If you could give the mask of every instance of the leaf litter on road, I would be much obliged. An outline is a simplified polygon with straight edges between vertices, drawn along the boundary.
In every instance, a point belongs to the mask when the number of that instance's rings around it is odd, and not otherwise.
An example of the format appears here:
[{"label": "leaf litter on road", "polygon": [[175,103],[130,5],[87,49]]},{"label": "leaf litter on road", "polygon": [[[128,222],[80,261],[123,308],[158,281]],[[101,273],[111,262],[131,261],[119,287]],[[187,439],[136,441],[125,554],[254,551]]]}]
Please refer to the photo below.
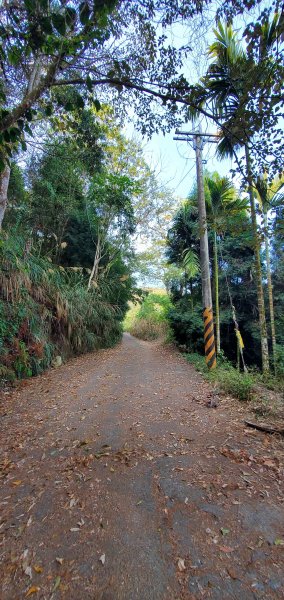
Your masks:
[{"label": "leaf litter on road", "polygon": [[[3,450],[3,480],[10,484],[0,491],[0,506],[4,508],[5,551],[3,567],[3,585],[11,588],[14,598],[20,598],[31,577],[41,585],[30,585],[26,593],[48,598],[52,589],[63,591],[66,582],[68,600],[75,600],[79,597],[93,598],[104,584],[106,556],[112,557],[114,540],[119,549],[123,570],[110,560],[115,595],[120,576],[131,582],[142,559],[143,594],[155,583],[150,560],[145,567],[147,541],[153,542],[151,524],[159,540],[159,549],[152,564],[161,558],[167,565],[170,560],[168,551],[163,553],[162,539],[171,549],[178,586],[176,597],[186,597],[187,571],[192,567],[198,583],[197,600],[204,597],[204,588],[201,583],[202,569],[184,549],[190,543],[197,556],[203,558],[203,573],[210,568],[216,576],[225,568],[229,577],[241,580],[243,594],[251,588],[247,576],[251,553],[260,547],[265,555],[260,564],[264,585],[273,577],[277,584],[281,579],[283,532],[279,527],[280,517],[269,521],[271,513],[278,515],[283,501],[283,491],[281,487],[283,442],[276,439],[267,440],[262,433],[245,433],[242,416],[250,409],[231,398],[220,397],[218,411],[209,411],[204,404],[210,393],[209,385],[174,351],[138,343],[130,352],[126,346],[76,359],[62,368],[61,373],[47,373],[30,381],[26,387],[13,391],[6,403],[13,425],[2,437]],[[120,542],[125,537],[135,541],[137,557],[133,563],[133,548]],[[41,381],[47,391],[42,401],[38,403],[38,386]],[[273,600],[280,594],[269,589],[266,595]],[[100,401],[94,410],[94,389]],[[104,378],[105,364],[113,377]],[[214,543],[214,565],[209,566]],[[14,552],[19,543],[21,559]],[[143,387],[143,399],[136,391]],[[80,421],[83,409],[87,417]],[[159,568],[160,577],[164,578],[163,569]],[[106,441],[99,446],[98,439]]]}]

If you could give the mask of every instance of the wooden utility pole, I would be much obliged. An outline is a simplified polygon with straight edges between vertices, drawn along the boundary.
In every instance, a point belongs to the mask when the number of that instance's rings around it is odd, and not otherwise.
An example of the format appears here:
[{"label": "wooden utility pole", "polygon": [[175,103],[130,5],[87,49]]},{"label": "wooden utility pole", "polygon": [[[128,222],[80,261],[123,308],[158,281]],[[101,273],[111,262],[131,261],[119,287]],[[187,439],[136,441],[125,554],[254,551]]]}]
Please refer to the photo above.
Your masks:
[{"label": "wooden utility pole", "polygon": [[204,142],[203,141],[204,137],[209,142],[218,143],[218,136],[213,134],[202,134],[200,130],[195,132],[184,132],[177,130],[174,139],[187,142],[192,141],[196,156],[197,185],[198,189],[198,204],[199,224],[200,246],[200,260],[201,270],[204,331],[205,357],[207,365],[211,369],[216,367],[216,353],[214,331],[211,285],[209,259],[208,237],[204,185],[202,151]]}]

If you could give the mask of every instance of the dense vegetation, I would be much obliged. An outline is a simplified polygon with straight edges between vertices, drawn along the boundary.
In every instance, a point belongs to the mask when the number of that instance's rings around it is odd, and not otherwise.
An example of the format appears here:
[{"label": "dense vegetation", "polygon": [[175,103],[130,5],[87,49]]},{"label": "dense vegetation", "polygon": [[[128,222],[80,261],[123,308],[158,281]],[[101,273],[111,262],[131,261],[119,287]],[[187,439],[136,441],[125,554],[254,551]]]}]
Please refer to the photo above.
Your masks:
[{"label": "dense vegetation", "polygon": [[[118,277],[109,277],[100,285],[100,289],[93,287],[87,290],[87,279],[81,267],[76,267],[72,270],[56,264],[38,256],[38,249],[36,245],[28,248],[25,239],[17,234],[12,233],[2,240],[1,251],[2,271],[1,275],[0,368],[1,377],[5,380],[12,380],[16,377],[26,377],[40,372],[55,362],[58,355],[66,357],[114,344],[119,339],[121,331],[120,323],[126,310],[130,283],[124,288]],[[126,272],[125,266],[121,263],[121,275]]]},{"label": "dense vegetation", "polygon": [[5,380],[29,376],[40,372],[51,364],[73,355],[112,345],[119,340],[122,332],[122,323],[128,304],[135,290],[133,274],[135,267],[132,237],[137,227],[141,232],[149,220],[155,221],[157,196],[160,191],[149,168],[142,157],[140,147],[124,138],[109,108],[104,106],[100,111],[83,109],[74,113],[74,117],[63,132],[54,124],[52,129],[48,129],[43,143],[36,144],[23,169],[13,161],[8,193],[9,203],[5,216],[1,242],[1,299],[0,362],[1,376]]},{"label": "dense vegetation", "polygon": [[[243,177],[242,190],[237,192],[228,178],[221,178],[216,174],[206,180],[208,224],[210,234],[212,263],[211,267],[214,283],[217,352],[220,353],[222,337],[223,348],[231,359],[235,356],[239,365],[241,355],[244,371],[243,349],[245,345],[246,362],[260,366],[267,374],[271,367],[278,373],[283,354],[278,345],[283,343],[283,321],[275,319],[273,288],[274,280],[279,282],[279,270],[283,272],[283,243],[279,213],[283,204],[283,163],[279,161],[275,175],[275,162],[263,156],[259,145],[264,143],[265,135],[263,127],[268,125],[262,113],[262,100],[258,99],[259,123],[257,131],[252,129],[251,116],[252,108],[258,97],[258,90],[250,97],[246,84],[246,73],[258,72],[259,78],[266,77],[267,94],[273,96],[276,90],[270,76],[276,66],[279,57],[278,36],[283,24],[283,14],[276,13],[272,20],[266,19],[259,28],[259,40],[255,42],[252,54],[250,43],[246,48],[240,42],[231,25],[219,23],[215,32],[215,39],[209,49],[210,63],[206,74],[200,81],[197,94],[198,106],[191,109],[193,116],[200,114],[200,108],[208,103],[225,126],[220,135],[217,150],[220,157],[228,156],[235,157],[239,174]],[[200,325],[194,311],[201,299],[197,260],[199,239],[197,217],[197,199],[194,193],[176,216],[173,226],[169,233],[169,247],[168,254],[170,262],[184,267],[186,272],[182,281],[170,283],[178,309],[172,316],[176,333],[185,341],[189,339],[198,350]],[[186,299],[188,286],[191,303],[190,308]],[[241,336],[238,319],[245,338],[245,344]],[[263,58],[263,72],[258,68]],[[279,304],[283,306],[283,298],[279,297]],[[234,343],[234,328],[237,335]],[[220,306],[223,314],[220,319]]]},{"label": "dense vegetation", "polygon": [[[213,285],[214,311],[218,318],[220,349],[236,365],[243,367],[239,352],[239,338],[236,334],[236,318],[244,346],[243,353],[245,362],[248,367],[257,366],[261,369],[260,331],[258,321],[257,298],[257,286],[255,268],[255,257],[249,212],[245,197],[241,199],[228,179],[219,177],[216,173],[206,179],[206,188],[210,254]],[[203,352],[203,336],[201,279],[198,259],[199,249],[196,188],[179,209],[176,214],[168,234],[168,260],[176,266],[175,275],[168,278],[167,285],[174,307],[168,315],[177,340],[193,352]],[[276,372],[283,375],[283,355],[284,331],[283,324],[284,294],[282,274],[284,266],[282,209],[278,207],[271,215],[269,223],[270,249],[268,254],[272,256],[272,281],[274,296],[276,300],[275,324],[277,340],[276,351]],[[264,251],[261,255],[266,306],[266,318],[269,323],[269,308],[267,282],[265,276],[267,266]],[[270,350],[272,350],[272,336],[270,331]],[[273,371],[273,356],[271,351],[271,367]]]}]

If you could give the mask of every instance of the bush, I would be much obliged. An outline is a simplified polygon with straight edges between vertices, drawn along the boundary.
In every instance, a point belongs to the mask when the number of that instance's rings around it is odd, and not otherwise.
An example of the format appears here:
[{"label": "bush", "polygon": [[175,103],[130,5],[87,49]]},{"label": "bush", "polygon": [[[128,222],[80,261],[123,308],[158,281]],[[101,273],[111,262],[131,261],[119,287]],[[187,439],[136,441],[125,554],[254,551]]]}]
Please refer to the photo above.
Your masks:
[{"label": "bush", "polygon": [[276,371],[277,375],[279,378],[283,378],[284,376],[284,346],[282,346],[279,344],[277,344],[276,347]]},{"label": "bush", "polygon": [[[215,380],[217,380],[223,390],[227,393],[232,395],[242,401],[248,401],[252,399],[253,395],[253,390],[255,383],[254,379],[251,375],[247,373],[243,373],[238,371],[232,367],[231,369],[227,370],[221,369],[217,369],[216,372],[217,376]],[[214,381],[214,374],[213,379]]]},{"label": "bush", "polygon": [[183,299],[175,304],[174,308],[170,309],[168,315],[170,324],[177,342],[182,345],[185,345],[190,352],[202,352],[204,345],[204,328],[202,316],[202,307],[198,304],[192,308],[190,305],[190,300],[187,298],[186,304]]},{"label": "bush", "polygon": [[128,308],[128,309],[123,322],[123,330],[130,333],[130,329],[132,326],[140,309],[140,305],[137,300],[136,303],[130,302]]}]

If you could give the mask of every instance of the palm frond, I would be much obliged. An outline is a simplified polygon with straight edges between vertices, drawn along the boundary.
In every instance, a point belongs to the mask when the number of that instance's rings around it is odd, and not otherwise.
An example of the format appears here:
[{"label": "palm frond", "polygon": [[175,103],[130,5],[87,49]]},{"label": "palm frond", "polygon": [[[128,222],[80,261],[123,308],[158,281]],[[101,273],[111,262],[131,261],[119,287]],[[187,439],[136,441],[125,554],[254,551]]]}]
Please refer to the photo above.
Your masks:
[{"label": "palm frond", "polygon": [[284,194],[280,192],[284,186],[284,180],[283,175],[277,176],[273,179],[273,181],[269,184],[266,174],[265,174],[256,178],[255,184],[258,200],[261,206],[262,210],[266,211],[270,208],[280,206],[283,202]]},{"label": "palm frond", "polygon": [[200,263],[199,258],[197,254],[194,250],[190,249],[185,249],[183,253],[183,255],[182,264],[185,271],[190,278],[194,278],[200,271]]}]

